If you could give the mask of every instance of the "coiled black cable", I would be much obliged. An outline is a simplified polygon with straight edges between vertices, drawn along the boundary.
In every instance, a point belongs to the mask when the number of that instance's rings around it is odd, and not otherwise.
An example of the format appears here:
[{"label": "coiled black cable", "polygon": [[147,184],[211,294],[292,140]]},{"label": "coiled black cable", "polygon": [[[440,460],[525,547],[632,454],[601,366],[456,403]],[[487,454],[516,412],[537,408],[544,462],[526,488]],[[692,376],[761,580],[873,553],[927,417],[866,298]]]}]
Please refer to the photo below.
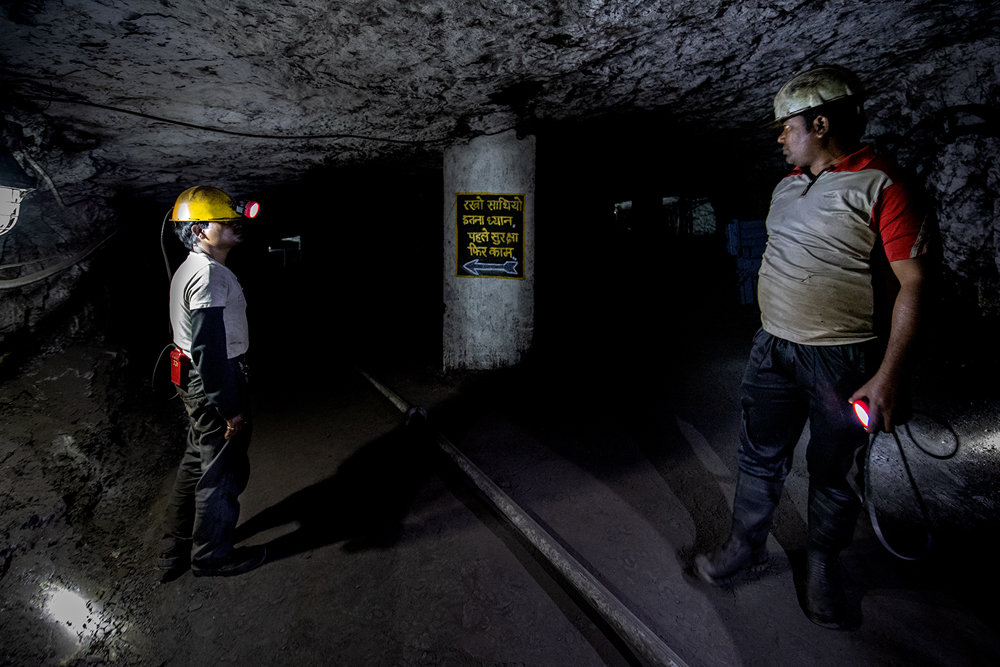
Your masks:
[{"label": "coiled black cable", "polygon": [[[871,493],[871,459],[878,434],[873,434],[870,439],[864,468],[865,500],[871,525],[882,545],[893,555],[903,560],[914,561],[921,559],[930,551],[932,544],[932,536],[929,510],[916,482],[898,434],[892,433],[900,454],[909,483],[921,513],[921,519],[926,531],[926,537],[923,548],[917,555],[909,556],[902,554],[890,545],[883,532],[877,517],[877,511]],[[924,413],[916,413],[929,417],[947,427],[954,437],[955,444],[953,449],[945,454],[937,454],[922,446],[914,435],[908,423],[904,425],[907,434],[916,446],[925,454],[939,460],[949,459],[957,453],[959,445],[958,437],[945,421]]]}]

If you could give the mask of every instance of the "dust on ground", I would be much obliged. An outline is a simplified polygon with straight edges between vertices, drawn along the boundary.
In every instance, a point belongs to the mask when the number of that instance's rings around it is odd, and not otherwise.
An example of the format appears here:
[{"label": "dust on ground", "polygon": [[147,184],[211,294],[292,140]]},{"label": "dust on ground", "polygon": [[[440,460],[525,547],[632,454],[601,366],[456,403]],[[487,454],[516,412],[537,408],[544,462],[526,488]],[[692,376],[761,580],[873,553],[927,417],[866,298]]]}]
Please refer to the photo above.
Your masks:
[{"label": "dust on ground", "polygon": [[138,538],[151,523],[151,509],[183,445],[183,413],[175,406],[155,397],[130,368],[124,350],[99,339],[87,341],[63,341],[43,350],[0,382],[0,573],[0,665],[137,664],[125,638],[131,628],[151,622],[143,600],[149,587],[154,546]]}]

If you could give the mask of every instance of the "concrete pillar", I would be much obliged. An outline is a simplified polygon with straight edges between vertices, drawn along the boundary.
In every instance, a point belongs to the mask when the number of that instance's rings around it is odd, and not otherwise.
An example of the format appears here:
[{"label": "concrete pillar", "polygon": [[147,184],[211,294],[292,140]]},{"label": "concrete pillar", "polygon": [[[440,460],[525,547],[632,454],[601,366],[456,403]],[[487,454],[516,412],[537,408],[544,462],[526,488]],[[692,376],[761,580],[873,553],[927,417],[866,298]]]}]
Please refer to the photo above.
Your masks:
[{"label": "concrete pillar", "polygon": [[444,369],[491,369],[516,365],[531,346],[534,332],[534,231],[535,137],[530,136],[520,140],[513,130],[497,135],[479,137],[446,150],[444,156],[444,225],[445,231],[443,353]]}]

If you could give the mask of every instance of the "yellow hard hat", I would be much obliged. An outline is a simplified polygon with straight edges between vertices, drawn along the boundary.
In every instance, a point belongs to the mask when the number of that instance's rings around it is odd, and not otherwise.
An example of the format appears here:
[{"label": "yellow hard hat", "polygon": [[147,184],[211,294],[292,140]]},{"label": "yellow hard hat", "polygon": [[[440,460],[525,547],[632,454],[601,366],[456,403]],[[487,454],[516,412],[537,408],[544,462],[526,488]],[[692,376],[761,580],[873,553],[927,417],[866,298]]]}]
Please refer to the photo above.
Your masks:
[{"label": "yellow hard hat", "polygon": [[853,97],[861,104],[863,96],[863,90],[859,79],[847,69],[832,65],[823,65],[798,74],[782,86],[774,100],[774,120],[771,126],[779,126],[787,119],[808,110],[828,103]]},{"label": "yellow hard hat", "polygon": [[198,186],[188,189],[181,193],[175,203],[171,217],[171,222],[195,222],[227,221],[246,217],[251,218],[256,217],[259,207],[258,202],[236,202],[226,193],[220,189],[209,186]]}]

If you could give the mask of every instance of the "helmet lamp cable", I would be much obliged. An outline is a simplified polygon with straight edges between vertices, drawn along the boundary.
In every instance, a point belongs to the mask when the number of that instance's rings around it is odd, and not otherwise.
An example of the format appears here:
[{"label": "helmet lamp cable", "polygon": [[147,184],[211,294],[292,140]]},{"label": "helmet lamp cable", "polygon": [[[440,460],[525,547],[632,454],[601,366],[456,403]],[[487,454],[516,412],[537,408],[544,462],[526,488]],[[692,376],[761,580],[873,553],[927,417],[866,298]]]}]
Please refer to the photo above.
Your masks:
[{"label": "helmet lamp cable", "polygon": [[163,219],[161,227],[160,240],[161,251],[164,259],[167,274],[168,286],[173,276],[173,271],[169,261],[166,246],[166,241],[165,234],[167,222],[172,212],[172,208],[168,209]]},{"label": "helmet lamp cable", "polygon": [[[156,381],[160,374],[160,369],[164,359],[168,357],[170,352],[174,347],[172,326],[168,320],[168,332],[171,342],[164,347],[159,354],[155,363],[151,378],[150,385],[151,389],[155,390],[156,386]],[[166,226],[173,209],[169,208],[165,215],[161,226],[160,241],[161,250],[165,264],[167,276],[168,286],[173,276],[173,271],[169,261],[166,245]]]}]

